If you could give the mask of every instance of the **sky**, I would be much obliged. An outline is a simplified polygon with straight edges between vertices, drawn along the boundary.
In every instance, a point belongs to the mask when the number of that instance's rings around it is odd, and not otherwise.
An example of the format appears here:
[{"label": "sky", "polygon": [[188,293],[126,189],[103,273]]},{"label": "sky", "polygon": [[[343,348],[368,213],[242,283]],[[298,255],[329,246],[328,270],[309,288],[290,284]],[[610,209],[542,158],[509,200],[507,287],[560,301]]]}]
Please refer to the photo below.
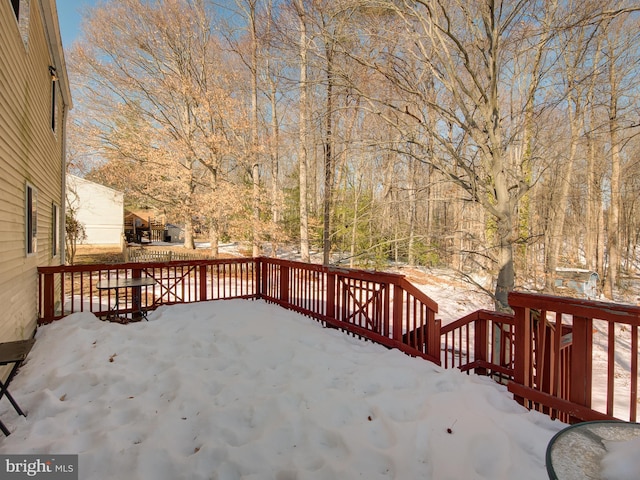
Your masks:
[{"label": "sky", "polygon": [[60,29],[64,48],[68,49],[72,43],[80,34],[81,12],[84,7],[89,6],[94,6],[99,0],[56,0]]},{"label": "sky", "polygon": [[[159,307],[149,314],[149,321],[125,324],[101,321],[89,312],[76,313],[38,329],[35,346],[11,384],[11,392],[28,416],[18,416],[7,401],[0,402],[0,417],[13,434],[0,438],[0,454],[78,454],[80,479],[93,480],[132,478],[143,480],[350,480],[354,479],[443,480],[547,480],[545,458],[547,444],[567,425],[519,405],[505,387],[487,378],[444,369],[434,364],[321,326],[318,322],[264,301],[229,300]],[[638,480],[640,436],[628,440],[607,443],[599,478],[610,480]],[[581,456],[570,453],[560,463],[573,469],[582,469]],[[596,478],[590,469],[570,478]]]}]

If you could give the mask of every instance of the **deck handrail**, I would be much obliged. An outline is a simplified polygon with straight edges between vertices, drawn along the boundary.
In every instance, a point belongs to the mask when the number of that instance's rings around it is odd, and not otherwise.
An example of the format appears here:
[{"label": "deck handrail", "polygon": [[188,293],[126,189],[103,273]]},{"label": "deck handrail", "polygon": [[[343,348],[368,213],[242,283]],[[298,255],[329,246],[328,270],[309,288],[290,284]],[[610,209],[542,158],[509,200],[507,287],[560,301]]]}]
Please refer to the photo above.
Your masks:
[{"label": "deck handrail", "polygon": [[[515,323],[515,374],[510,389],[518,401],[530,408],[535,408],[568,422],[616,418],[632,421],[637,421],[638,391],[638,331],[640,327],[640,307],[636,306],[547,295],[510,292],[509,302],[514,311]],[[606,365],[606,371],[594,371],[594,359],[595,355],[607,355],[600,361]],[[566,403],[579,407],[575,412],[566,412]],[[604,396],[600,398],[595,394],[604,390]],[[629,365],[623,365],[628,357]],[[593,350],[595,345],[599,346],[597,351]]]},{"label": "deck handrail", "polygon": [[[442,327],[441,331],[442,343],[442,365],[446,368],[456,367],[463,371],[473,371],[477,374],[490,375],[497,379],[513,379],[513,334],[514,316],[510,314],[481,309],[467,315]],[[494,342],[493,333],[498,328],[503,338],[501,343]]]},{"label": "deck handrail", "polygon": [[435,319],[438,304],[411,284],[400,274],[333,267],[264,257],[250,258],[186,260],[162,262],[132,262],[128,263],[39,267],[39,324],[47,323],[77,311],[89,311],[99,316],[108,316],[113,304],[112,293],[98,291],[96,287],[99,280],[113,276],[127,278],[131,277],[150,276],[157,280],[157,285],[138,288],[117,304],[122,306],[115,315],[128,315],[142,309],[153,309],[165,304],[198,302],[207,300],[237,298],[262,298],[316,319],[328,325],[405,352],[439,363],[440,322]]},{"label": "deck handrail", "polygon": [[[640,307],[636,306],[532,293],[510,292],[509,304],[515,313],[508,314],[479,309],[441,328],[443,342],[442,367],[488,375],[506,384],[516,400],[528,408],[537,410],[568,423],[593,420],[614,419],[637,421],[638,389],[638,331],[640,327]],[[598,355],[607,355],[599,361],[607,366],[603,371],[594,371],[594,358]],[[630,364],[621,365],[627,357]],[[594,350],[595,343],[599,345],[599,351]]]},{"label": "deck handrail", "polygon": [[[638,397],[638,332],[640,328],[640,307],[531,293],[511,292],[508,296],[513,315],[481,309],[444,326],[436,316],[439,305],[400,274],[334,267],[263,257],[180,261],[39,267],[39,324],[50,322],[77,311],[89,311],[99,316],[106,316],[114,302],[110,292],[97,291],[96,284],[101,279],[110,277],[131,278],[148,275],[156,279],[154,287],[144,287],[118,302],[120,315],[131,315],[142,307],[151,310],[161,305],[233,298],[263,299],[315,319],[323,324],[433,362],[442,366],[490,376],[504,383],[521,404],[567,422],[613,418],[636,421]],[[606,352],[606,372],[595,372],[593,366],[594,342],[599,342],[598,352]],[[605,394],[600,398],[593,385],[604,384]],[[629,364],[620,366],[621,358],[629,359]]]},{"label": "deck handrail", "polygon": [[260,257],[261,281],[260,297],[318,320],[328,325],[393,348],[397,348],[410,355],[422,357],[439,364],[440,321],[435,318],[438,307],[436,302],[410,284],[401,274],[343,268]]}]

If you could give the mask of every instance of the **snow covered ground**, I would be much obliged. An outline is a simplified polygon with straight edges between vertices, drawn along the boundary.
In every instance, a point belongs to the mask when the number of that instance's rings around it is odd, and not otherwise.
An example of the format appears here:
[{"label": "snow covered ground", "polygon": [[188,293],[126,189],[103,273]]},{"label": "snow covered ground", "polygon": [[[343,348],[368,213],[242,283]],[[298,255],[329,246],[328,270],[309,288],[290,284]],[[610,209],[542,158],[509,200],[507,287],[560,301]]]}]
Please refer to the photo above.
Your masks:
[{"label": "snow covered ground", "polygon": [[125,325],[103,322],[88,313],[75,314],[38,330],[36,345],[12,385],[12,392],[29,416],[19,418],[6,401],[1,403],[0,416],[13,433],[0,441],[0,453],[79,453],[81,479],[354,479],[358,478],[437,479],[546,479],[544,456],[548,441],[565,425],[519,406],[505,389],[486,378],[464,375],[340,333],[290,311],[259,301],[233,300],[161,308],[150,314],[149,321]]}]

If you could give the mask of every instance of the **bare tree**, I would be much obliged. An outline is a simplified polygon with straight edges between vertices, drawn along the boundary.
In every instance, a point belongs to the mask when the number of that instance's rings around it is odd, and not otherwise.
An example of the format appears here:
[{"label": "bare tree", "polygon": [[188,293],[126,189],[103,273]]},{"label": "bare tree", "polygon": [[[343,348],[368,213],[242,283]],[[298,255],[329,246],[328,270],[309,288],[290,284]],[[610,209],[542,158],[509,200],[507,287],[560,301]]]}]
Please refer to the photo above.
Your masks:
[{"label": "bare tree", "polygon": [[619,287],[621,264],[622,217],[623,205],[622,173],[623,169],[623,151],[630,135],[636,130],[639,122],[629,122],[628,114],[633,114],[637,119],[637,112],[629,111],[628,94],[638,88],[636,82],[628,83],[635,75],[638,59],[637,55],[640,45],[636,30],[638,22],[630,22],[627,15],[614,17],[611,22],[607,22],[605,47],[607,79],[606,90],[607,100],[605,104],[608,118],[607,131],[609,137],[611,173],[609,194],[610,202],[607,226],[608,263],[607,278],[605,285],[605,295],[612,299],[614,288]]},{"label": "bare tree", "polygon": [[[402,100],[385,104],[396,113],[387,117],[389,122],[414,132],[415,146],[406,153],[424,161],[423,154],[434,141],[438,150],[432,164],[465,191],[469,200],[481,204],[492,219],[492,250],[497,273],[495,299],[497,308],[507,308],[507,293],[514,288],[515,277],[513,251],[518,202],[529,189],[528,180],[517,165],[512,165],[508,153],[511,141],[504,127],[500,89],[505,64],[511,57],[506,45],[530,6],[526,1],[513,2],[507,5],[491,0],[472,3],[440,0],[436,2],[375,2],[394,14],[403,27],[405,38],[402,53],[380,62],[379,58],[363,59],[374,73],[387,79],[401,95]],[[369,26],[372,35],[380,36],[386,34],[373,25],[375,16]],[[443,131],[443,125],[451,125],[450,129]]]},{"label": "bare tree", "polygon": [[[578,27],[565,27],[558,36],[559,49],[561,53],[558,64],[562,71],[560,75],[564,89],[561,96],[567,100],[563,109],[568,118],[569,132],[568,150],[559,154],[554,166],[554,172],[557,177],[559,186],[550,211],[545,260],[545,281],[547,291],[554,291],[556,269],[559,264],[561,249],[566,248],[567,242],[563,235],[569,206],[569,193],[576,190],[574,169],[580,154],[579,149],[583,142],[586,106],[593,97],[594,86],[598,76],[600,48],[599,36],[595,35],[597,27],[588,27],[578,23]],[[584,12],[574,9],[572,5],[567,5],[568,10],[561,13],[567,24],[572,25],[578,22],[571,17],[576,13],[582,17]]]},{"label": "bare tree", "polygon": [[[488,272],[494,285],[486,286],[499,309],[507,309],[507,293],[528,276],[546,273],[546,289],[552,288],[555,268],[566,261],[599,269],[608,257],[612,289],[621,263],[632,266],[637,187],[631,180],[638,124],[633,105],[637,104],[638,36],[633,33],[637,21],[631,1],[591,0],[582,3],[553,1],[373,0],[238,0],[215,6],[205,0],[109,1],[92,10],[85,42],[72,58],[83,86],[77,101],[83,143],[101,156],[102,164],[92,172],[123,188],[129,201],[154,205],[181,215],[186,226],[194,219],[207,222],[213,251],[225,235],[252,241],[254,256],[263,242],[271,240],[275,254],[283,231],[300,239],[301,260],[310,261],[310,242],[323,248],[325,264],[332,250],[340,249],[353,265],[383,266],[390,260],[446,265],[468,272]],[[227,9],[221,19],[212,17],[219,8]]]},{"label": "bare tree", "polygon": [[300,244],[301,260],[308,263],[310,259],[309,245],[308,204],[308,195],[307,191],[308,183],[308,153],[307,149],[308,145],[307,135],[308,125],[308,108],[307,93],[309,88],[307,80],[308,58],[307,20],[304,0],[295,0],[295,10],[298,17],[299,39],[299,114],[298,118],[299,140],[298,153],[299,175],[299,203],[300,225]]},{"label": "bare tree", "polygon": [[[131,172],[122,181],[140,197],[181,215],[185,226],[185,247],[194,248],[191,224],[195,215],[209,218],[213,253],[217,254],[218,229],[224,214],[217,206],[224,203],[217,193],[220,181],[241,159],[251,155],[254,144],[247,140],[248,112],[243,101],[232,94],[242,82],[233,76],[235,70],[219,68],[224,60],[211,31],[211,21],[203,1],[169,0],[157,5],[137,0],[124,0],[100,5],[91,10],[91,20],[84,26],[91,41],[77,47],[73,56],[74,69],[84,78],[83,103],[94,115],[87,119],[94,131],[98,148],[113,162],[111,172]],[[138,167],[122,169],[123,163]],[[195,201],[205,195],[208,202]],[[224,189],[226,197],[234,191]]]},{"label": "bare tree", "polygon": [[82,243],[87,238],[85,225],[77,218],[78,203],[79,199],[76,191],[72,189],[66,189],[66,196],[65,231],[65,238],[66,258],[68,263],[72,265],[74,264],[78,243]]}]

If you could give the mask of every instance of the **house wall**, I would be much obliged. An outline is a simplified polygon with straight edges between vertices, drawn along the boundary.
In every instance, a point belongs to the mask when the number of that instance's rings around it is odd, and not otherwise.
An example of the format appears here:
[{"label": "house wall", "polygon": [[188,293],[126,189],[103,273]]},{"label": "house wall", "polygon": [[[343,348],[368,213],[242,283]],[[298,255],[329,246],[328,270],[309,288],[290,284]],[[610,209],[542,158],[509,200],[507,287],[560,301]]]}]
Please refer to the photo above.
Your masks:
[{"label": "house wall", "polygon": [[[26,338],[32,335],[36,326],[37,310],[37,266],[58,265],[64,260],[64,146],[66,112],[71,105],[54,0],[21,0],[21,12],[28,21],[18,24],[10,1],[0,1],[0,243],[0,304],[4,313],[0,317],[0,341]],[[28,254],[26,248],[26,222],[25,193],[28,184],[37,192],[36,248],[34,253]],[[51,129],[52,77],[48,66],[55,66],[58,78],[56,82],[56,130]],[[54,231],[54,204],[59,209],[58,230]],[[58,252],[53,252],[54,236],[57,240]]]},{"label": "house wall", "polygon": [[88,245],[121,246],[123,238],[124,212],[124,197],[123,193],[93,182],[74,176],[70,174],[67,178],[67,201],[70,207],[75,210],[76,219],[84,225],[87,238],[81,244]]}]

